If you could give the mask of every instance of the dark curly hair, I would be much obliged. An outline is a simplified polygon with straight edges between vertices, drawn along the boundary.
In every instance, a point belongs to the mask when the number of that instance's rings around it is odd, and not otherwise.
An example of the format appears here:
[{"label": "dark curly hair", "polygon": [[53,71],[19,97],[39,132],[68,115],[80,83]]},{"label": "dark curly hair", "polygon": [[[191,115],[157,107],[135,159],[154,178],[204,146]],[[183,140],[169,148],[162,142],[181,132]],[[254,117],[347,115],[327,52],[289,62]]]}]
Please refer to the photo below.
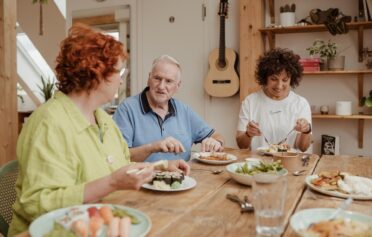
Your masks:
[{"label": "dark curly hair", "polygon": [[84,24],[78,23],[71,27],[66,38],[61,42],[61,46],[60,52],[56,60],[57,64],[55,69],[57,74],[58,83],[57,84],[58,89],[66,94],[73,92],[90,91],[97,88],[98,85],[103,81],[107,81],[107,78],[116,72],[115,66],[120,58],[125,61],[128,57],[128,56],[122,43],[116,40],[111,36],[96,31]]},{"label": "dark curly hair", "polygon": [[303,72],[303,68],[299,62],[300,56],[294,53],[292,50],[279,48],[275,48],[267,52],[258,59],[256,70],[256,80],[259,85],[263,86],[267,85],[267,81],[268,77],[272,75],[276,75],[285,70],[290,77],[291,77],[290,84],[291,87],[294,88],[299,85]]}]

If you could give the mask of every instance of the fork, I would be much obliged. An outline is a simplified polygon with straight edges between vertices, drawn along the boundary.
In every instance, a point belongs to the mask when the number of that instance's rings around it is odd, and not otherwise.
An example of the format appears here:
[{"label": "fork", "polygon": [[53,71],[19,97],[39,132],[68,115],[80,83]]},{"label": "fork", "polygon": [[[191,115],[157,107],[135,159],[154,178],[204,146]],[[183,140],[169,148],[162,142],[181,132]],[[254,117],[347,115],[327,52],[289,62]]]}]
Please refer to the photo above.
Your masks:
[{"label": "fork", "polygon": [[262,133],[263,136],[265,141],[269,146],[270,148],[271,145],[268,141],[268,140],[264,134]]},{"label": "fork", "polygon": [[[268,145],[270,148],[271,144],[266,137],[262,132],[261,130],[260,130],[263,137],[264,137],[264,140]],[[254,120],[251,120],[251,122],[256,123]],[[258,127],[257,126],[257,128],[258,128]]]},{"label": "fork", "polygon": [[288,133],[285,138],[278,142],[277,145],[279,145],[283,143],[287,140],[289,135],[295,130],[295,127],[293,127]]}]

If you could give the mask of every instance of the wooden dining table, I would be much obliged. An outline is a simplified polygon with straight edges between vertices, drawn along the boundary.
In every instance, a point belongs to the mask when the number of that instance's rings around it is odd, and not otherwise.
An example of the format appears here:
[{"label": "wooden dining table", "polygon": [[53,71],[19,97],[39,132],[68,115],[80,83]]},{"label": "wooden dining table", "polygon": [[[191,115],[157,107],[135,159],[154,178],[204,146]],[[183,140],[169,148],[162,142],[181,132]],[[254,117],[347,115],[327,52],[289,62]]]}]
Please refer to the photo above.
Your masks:
[{"label": "wooden dining table", "polygon": [[[139,210],[151,218],[152,226],[148,236],[175,236],[179,237],[188,236],[255,236],[255,217],[253,212],[245,212],[241,213],[239,205],[226,198],[226,194],[235,194],[242,198],[246,195],[252,201],[252,188],[238,183],[231,178],[226,170],[219,174],[214,174],[208,170],[225,169],[226,166],[205,164],[192,159],[189,163],[191,167],[190,176],[196,180],[197,184],[193,189],[176,192],[165,192],[142,189],[138,191],[119,191],[111,194],[102,200],[103,203],[119,204]],[[308,208],[328,207],[333,208],[338,206],[345,199],[328,196],[309,189],[305,183],[306,176],[325,170],[340,170],[367,177],[372,178],[372,158],[345,156],[326,156],[320,157],[312,153],[309,160],[308,165],[304,166],[300,155],[294,158],[279,158],[268,156],[262,156],[247,150],[229,149],[225,151],[238,157],[238,161],[243,161],[248,157],[261,158],[267,161],[281,159],[283,165],[288,171],[288,187],[285,206],[285,230],[282,236],[296,236],[289,224],[290,217],[296,212]],[[372,200],[354,201],[348,209],[371,215],[372,211]],[[307,169],[300,177],[292,175],[293,171]],[[22,237],[29,236],[28,231],[17,236]]]}]

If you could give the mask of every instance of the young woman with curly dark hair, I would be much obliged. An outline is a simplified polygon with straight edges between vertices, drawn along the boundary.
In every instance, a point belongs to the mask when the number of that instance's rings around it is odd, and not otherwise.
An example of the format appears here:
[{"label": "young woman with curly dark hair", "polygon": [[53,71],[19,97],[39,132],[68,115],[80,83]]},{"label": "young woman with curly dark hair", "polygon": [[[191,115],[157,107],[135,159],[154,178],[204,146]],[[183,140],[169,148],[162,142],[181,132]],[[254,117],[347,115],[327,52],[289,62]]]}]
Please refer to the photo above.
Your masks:
[{"label": "young woman with curly dark hair", "polygon": [[275,144],[284,139],[293,128],[295,130],[289,134],[285,143],[294,148],[305,151],[309,148],[311,139],[311,113],[310,106],[306,99],[298,95],[290,89],[298,86],[302,76],[303,69],[299,62],[300,57],[287,49],[276,48],[266,53],[259,58],[256,70],[256,81],[261,87],[260,91],[253,93],[246,97],[242,103],[239,118],[236,140],[239,148],[247,148],[255,150],[261,147],[268,147],[268,143]]},{"label": "young woman with curly dark hair", "polygon": [[[14,207],[14,213],[8,236],[12,236],[27,229],[30,222],[45,213],[59,208],[97,201],[113,191],[127,189],[139,189],[141,185],[152,180],[154,172],[154,167],[148,163],[141,163],[131,164],[130,159],[129,149],[118,128],[110,116],[99,107],[112,100],[121,82],[127,54],[123,45],[112,37],[96,31],[84,25],[79,24],[72,27],[66,39],[62,41],[56,67],[59,91],[55,93],[54,97],[35,111],[25,125],[20,135],[17,146],[17,159],[19,163],[19,175],[16,186],[17,192],[17,198]],[[189,166],[182,160],[168,161],[168,170],[184,170],[186,176],[189,172]],[[126,172],[129,170],[143,170],[140,172]]]}]

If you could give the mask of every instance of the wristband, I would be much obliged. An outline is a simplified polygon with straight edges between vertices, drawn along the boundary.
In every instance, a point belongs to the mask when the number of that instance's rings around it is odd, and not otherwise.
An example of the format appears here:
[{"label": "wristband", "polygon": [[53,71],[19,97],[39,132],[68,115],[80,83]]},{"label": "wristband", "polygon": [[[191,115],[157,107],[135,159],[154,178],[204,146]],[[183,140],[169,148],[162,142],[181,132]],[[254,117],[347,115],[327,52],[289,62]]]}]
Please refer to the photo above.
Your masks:
[{"label": "wristband", "polygon": [[245,133],[248,138],[252,138],[254,136],[250,136],[248,133],[248,132],[247,130]]},{"label": "wristband", "polygon": [[305,132],[301,132],[304,134],[307,134],[311,133],[312,129],[312,127],[310,123],[309,124],[309,130]]}]

